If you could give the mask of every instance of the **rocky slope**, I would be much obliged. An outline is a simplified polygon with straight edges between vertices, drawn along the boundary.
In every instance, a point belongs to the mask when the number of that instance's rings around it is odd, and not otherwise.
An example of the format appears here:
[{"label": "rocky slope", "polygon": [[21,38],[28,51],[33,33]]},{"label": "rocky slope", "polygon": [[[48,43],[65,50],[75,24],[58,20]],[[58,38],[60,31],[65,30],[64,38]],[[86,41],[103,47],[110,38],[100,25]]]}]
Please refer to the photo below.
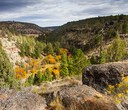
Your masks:
[{"label": "rocky slope", "polygon": [[115,104],[114,103],[113,99],[108,96],[102,94],[98,92],[92,88],[84,85],[81,85],[81,82],[78,80],[73,78],[71,79],[67,78],[69,79],[65,79],[56,81],[50,83],[46,83],[42,85],[38,86],[33,86],[25,89],[18,92],[16,92],[12,90],[1,90],[0,93],[0,104],[1,110],[117,110],[117,108]]},{"label": "rocky slope", "polygon": [[20,50],[17,48],[16,44],[17,43],[13,41],[9,41],[8,38],[0,38],[0,40],[2,44],[2,46],[8,56],[9,60],[10,58],[10,63],[11,61],[14,65],[16,62],[24,62],[24,60],[19,54]]},{"label": "rocky slope", "polygon": [[2,32],[0,29],[0,41],[2,45],[3,50],[5,51],[10,61],[11,62],[15,65],[16,62],[24,62],[25,61],[24,58],[22,58],[19,54],[20,50],[18,49],[16,45],[16,41],[12,40],[9,40],[8,35],[9,34],[4,35],[3,37]]}]

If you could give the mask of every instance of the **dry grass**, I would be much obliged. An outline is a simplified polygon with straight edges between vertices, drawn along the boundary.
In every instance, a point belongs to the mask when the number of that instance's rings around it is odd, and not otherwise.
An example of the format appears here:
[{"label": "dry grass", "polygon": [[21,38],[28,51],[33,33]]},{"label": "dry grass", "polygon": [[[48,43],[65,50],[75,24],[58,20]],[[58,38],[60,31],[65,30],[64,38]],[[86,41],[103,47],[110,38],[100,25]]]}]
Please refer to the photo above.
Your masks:
[{"label": "dry grass", "polygon": [[53,110],[65,110],[60,99],[58,98],[60,97],[56,97],[50,104],[50,106],[52,109]]}]

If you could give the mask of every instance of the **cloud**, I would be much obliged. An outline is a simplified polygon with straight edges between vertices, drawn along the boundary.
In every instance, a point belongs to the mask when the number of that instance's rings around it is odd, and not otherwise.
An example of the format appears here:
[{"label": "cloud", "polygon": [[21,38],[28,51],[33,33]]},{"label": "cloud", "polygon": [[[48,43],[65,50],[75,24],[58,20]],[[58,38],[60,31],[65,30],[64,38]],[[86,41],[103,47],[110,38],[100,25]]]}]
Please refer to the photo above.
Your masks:
[{"label": "cloud", "polygon": [[42,26],[61,25],[69,21],[78,20],[87,18],[91,17],[108,15],[123,14],[128,14],[128,1],[126,0],[95,0],[97,1],[91,0],[19,0],[3,0],[5,1],[0,1],[0,20],[13,20],[20,21],[37,23],[38,25]]}]

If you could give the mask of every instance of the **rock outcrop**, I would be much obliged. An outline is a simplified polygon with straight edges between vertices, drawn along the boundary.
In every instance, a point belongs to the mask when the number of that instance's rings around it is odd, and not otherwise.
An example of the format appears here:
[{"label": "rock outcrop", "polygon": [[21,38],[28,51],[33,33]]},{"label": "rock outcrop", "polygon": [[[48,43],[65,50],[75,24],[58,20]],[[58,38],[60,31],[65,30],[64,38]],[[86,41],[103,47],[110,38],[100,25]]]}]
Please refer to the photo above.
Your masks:
[{"label": "rock outcrop", "polygon": [[122,62],[110,63],[104,64],[94,65],[87,67],[84,69],[83,70],[82,80],[83,84],[85,84],[89,86],[91,86],[97,90],[101,92],[102,91],[109,85],[115,85],[121,82],[119,81],[122,81],[122,75],[127,76],[128,74],[128,62],[126,61],[127,62]]},{"label": "rock outcrop", "polygon": [[30,93],[32,92],[21,91],[16,93],[15,91],[0,91],[0,110],[45,110],[46,104],[46,103],[44,99],[44,98],[36,94]]},{"label": "rock outcrop", "polygon": [[117,106],[111,96],[108,96],[96,91],[95,89],[86,85],[82,85],[80,80],[79,79],[71,78],[72,79],[68,78],[66,79],[58,80],[56,81],[43,83],[42,85],[38,86],[33,86],[25,88],[22,90],[18,92],[11,90],[0,90],[0,110],[127,110],[127,102],[124,100],[121,104]]},{"label": "rock outcrop", "polygon": [[85,85],[81,85],[81,86],[67,87],[58,92],[58,94],[56,98],[52,101],[51,105],[51,109],[55,110],[59,108],[63,109],[64,110],[117,110],[117,109],[116,105],[115,105],[113,100],[108,96],[106,96],[98,92],[92,88]]},{"label": "rock outcrop", "polygon": [[72,78],[68,78],[66,79],[55,81],[40,85],[41,86],[33,86],[31,89],[31,91],[37,94],[39,94],[43,97],[44,97],[48,106],[47,105],[47,110],[117,110],[117,108],[114,102],[111,97],[104,95],[98,92],[91,87],[86,86],[81,84],[81,80],[80,82],[78,77],[78,79]]}]

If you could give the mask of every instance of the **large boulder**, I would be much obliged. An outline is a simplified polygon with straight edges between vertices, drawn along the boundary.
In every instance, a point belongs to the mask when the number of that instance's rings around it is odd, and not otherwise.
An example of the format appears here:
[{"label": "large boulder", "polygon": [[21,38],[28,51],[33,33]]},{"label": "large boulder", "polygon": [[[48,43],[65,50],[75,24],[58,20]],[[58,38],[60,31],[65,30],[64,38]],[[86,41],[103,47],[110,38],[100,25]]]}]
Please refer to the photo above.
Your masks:
[{"label": "large boulder", "polygon": [[34,94],[28,91],[27,92],[25,91],[16,92],[9,90],[10,91],[5,90],[7,91],[2,91],[1,89],[0,94],[0,110],[45,110],[46,104],[45,99],[40,96],[36,94]]},{"label": "large boulder", "polygon": [[54,100],[52,101],[50,105],[51,105],[51,110],[118,110],[113,100],[108,96],[102,94],[98,92],[92,88],[85,85],[80,85],[82,86],[78,85],[80,86],[69,87],[71,88],[68,87],[64,88],[58,92],[58,94]]},{"label": "large boulder", "polygon": [[109,85],[115,85],[121,82],[122,80],[122,75],[127,76],[128,74],[128,62],[115,62],[117,63],[112,63],[102,64],[89,66],[84,69],[83,68],[82,83],[92,87],[101,92],[102,90],[102,93],[104,89]]}]

